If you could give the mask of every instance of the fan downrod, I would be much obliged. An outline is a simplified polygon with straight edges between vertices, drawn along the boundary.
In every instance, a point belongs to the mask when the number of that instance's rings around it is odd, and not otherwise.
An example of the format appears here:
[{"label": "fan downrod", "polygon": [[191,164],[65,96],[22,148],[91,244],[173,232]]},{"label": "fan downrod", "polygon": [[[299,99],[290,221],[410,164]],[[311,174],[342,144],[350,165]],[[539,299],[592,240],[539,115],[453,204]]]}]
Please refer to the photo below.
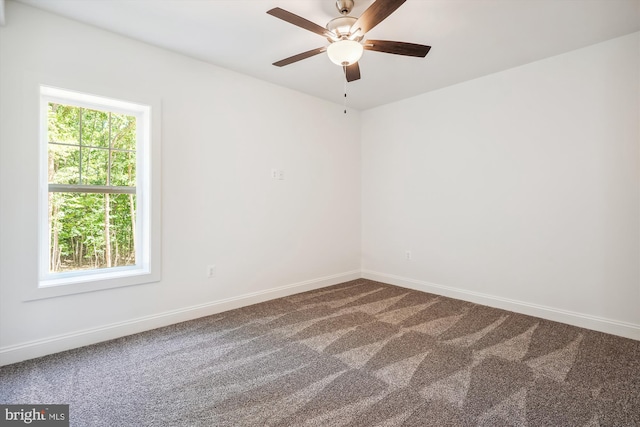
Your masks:
[{"label": "fan downrod", "polygon": [[354,0],[336,0],[336,7],[339,12],[343,15],[345,16],[349,14],[353,8],[354,4]]}]

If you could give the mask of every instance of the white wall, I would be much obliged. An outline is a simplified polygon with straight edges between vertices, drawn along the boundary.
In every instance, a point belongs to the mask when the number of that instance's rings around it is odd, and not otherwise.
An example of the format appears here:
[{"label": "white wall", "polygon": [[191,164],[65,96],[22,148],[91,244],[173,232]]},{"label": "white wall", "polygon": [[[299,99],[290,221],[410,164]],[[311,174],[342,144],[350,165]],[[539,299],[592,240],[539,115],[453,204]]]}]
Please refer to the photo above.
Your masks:
[{"label": "white wall", "polygon": [[[364,112],[362,116],[362,262],[363,276],[540,316],[640,339],[640,296],[639,123],[640,37],[638,33],[606,42]],[[413,261],[405,261],[405,250],[412,250]]]},{"label": "white wall", "polygon": [[[344,116],[341,107],[25,6],[11,2],[7,3],[6,24],[0,31],[0,364],[15,361],[187,319],[262,300],[359,277],[360,259],[360,116],[356,111]],[[28,302],[23,302],[24,289],[36,284],[38,164],[37,82],[60,82],[68,88],[97,93],[118,93],[125,99],[156,99],[162,103],[162,282]],[[271,180],[271,168],[284,169],[285,181]],[[217,278],[206,279],[206,265],[217,264]]]}]

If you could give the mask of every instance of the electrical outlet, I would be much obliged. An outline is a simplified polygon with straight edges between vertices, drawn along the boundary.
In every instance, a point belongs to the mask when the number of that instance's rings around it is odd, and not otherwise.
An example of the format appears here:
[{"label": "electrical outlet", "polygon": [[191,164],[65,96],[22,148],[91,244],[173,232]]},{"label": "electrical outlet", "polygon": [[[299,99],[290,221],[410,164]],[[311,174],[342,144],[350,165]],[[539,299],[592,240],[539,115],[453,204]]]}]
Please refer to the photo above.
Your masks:
[{"label": "electrical outlet", "polygon": [[410,250],[406,250],[405,253],[405,260],[407,261],[411,261],[412,259],[412,252]]},{"label": "electrical outlet", "polygon": [[207,277],[210,278],[214,278],[216,275],[216,266],[214,265],[209,265],[207,268]]},{"label": "electrical outlet", "polygon": [[277,169],[273,168],[275,169],[271,169],[271,178],[274,179],[280,180],[284,180],[284,170],[280,169]]}]

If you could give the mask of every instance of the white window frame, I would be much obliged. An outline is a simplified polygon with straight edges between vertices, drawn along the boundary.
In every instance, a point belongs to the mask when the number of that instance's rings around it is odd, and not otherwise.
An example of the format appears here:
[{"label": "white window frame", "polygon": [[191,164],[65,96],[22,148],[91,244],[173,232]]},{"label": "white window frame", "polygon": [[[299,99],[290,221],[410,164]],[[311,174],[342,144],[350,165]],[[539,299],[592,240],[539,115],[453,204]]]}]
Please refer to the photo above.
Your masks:
[{"label": "white window frame", "polygon": [[[40,147],[39,169],[38,248],[38,287],[26,299],[38,299],[160,281],[160,251],[159,158],[159,137],[152,134],[159,126],[152,126],[152,107],[148,105],[78,92],[44,85],[40,85]],[[48,106],[51,102],[60,104],[131,115],[137,117],[136,172],[136,265],[65,272],[49,273],[50,243],[48,217],[49,202],[48,163],[48,132],[47,115]]]}]

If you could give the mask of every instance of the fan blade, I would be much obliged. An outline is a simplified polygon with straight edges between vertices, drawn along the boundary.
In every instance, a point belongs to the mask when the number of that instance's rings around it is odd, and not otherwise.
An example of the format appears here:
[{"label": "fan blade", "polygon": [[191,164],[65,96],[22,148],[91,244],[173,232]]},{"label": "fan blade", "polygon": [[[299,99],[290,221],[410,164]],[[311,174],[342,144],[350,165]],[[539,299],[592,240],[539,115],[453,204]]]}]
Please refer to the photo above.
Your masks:
[{"label": "fan blade", "polygon": [[280,67],[311,57],[326,51],[327,47],[323,47],[304,52],[290,57],[276,62],[271,65]]},{"label": "fan blade", "polygon": [[292,24],[320,35],[326,37],[332,36],[333,34],[325,28],[318,25],[306,19],[280,8],[276,7],[266,12],[273,16]]},{"label": "fan blade", "polygon": [[418,57],[425,57],[432,47],[429,46],[411,43],[393,41],[377,40],[367,40],[363,42],[364,49],[369,50],[393,54]]},{"label": "fan blade", "polygon": [[362,33],[366,33],[380,23],[403,4],[407,0],[376,0],[356,21],[351,28],[351,33],[353,33],[359,29]]},{"label": "fan blade", "polygon": [[347,82],[351,82],[357,80],[361,78],[359,66],[358,62],[348,66],[343,67],[344,69],[345,74]]}]

